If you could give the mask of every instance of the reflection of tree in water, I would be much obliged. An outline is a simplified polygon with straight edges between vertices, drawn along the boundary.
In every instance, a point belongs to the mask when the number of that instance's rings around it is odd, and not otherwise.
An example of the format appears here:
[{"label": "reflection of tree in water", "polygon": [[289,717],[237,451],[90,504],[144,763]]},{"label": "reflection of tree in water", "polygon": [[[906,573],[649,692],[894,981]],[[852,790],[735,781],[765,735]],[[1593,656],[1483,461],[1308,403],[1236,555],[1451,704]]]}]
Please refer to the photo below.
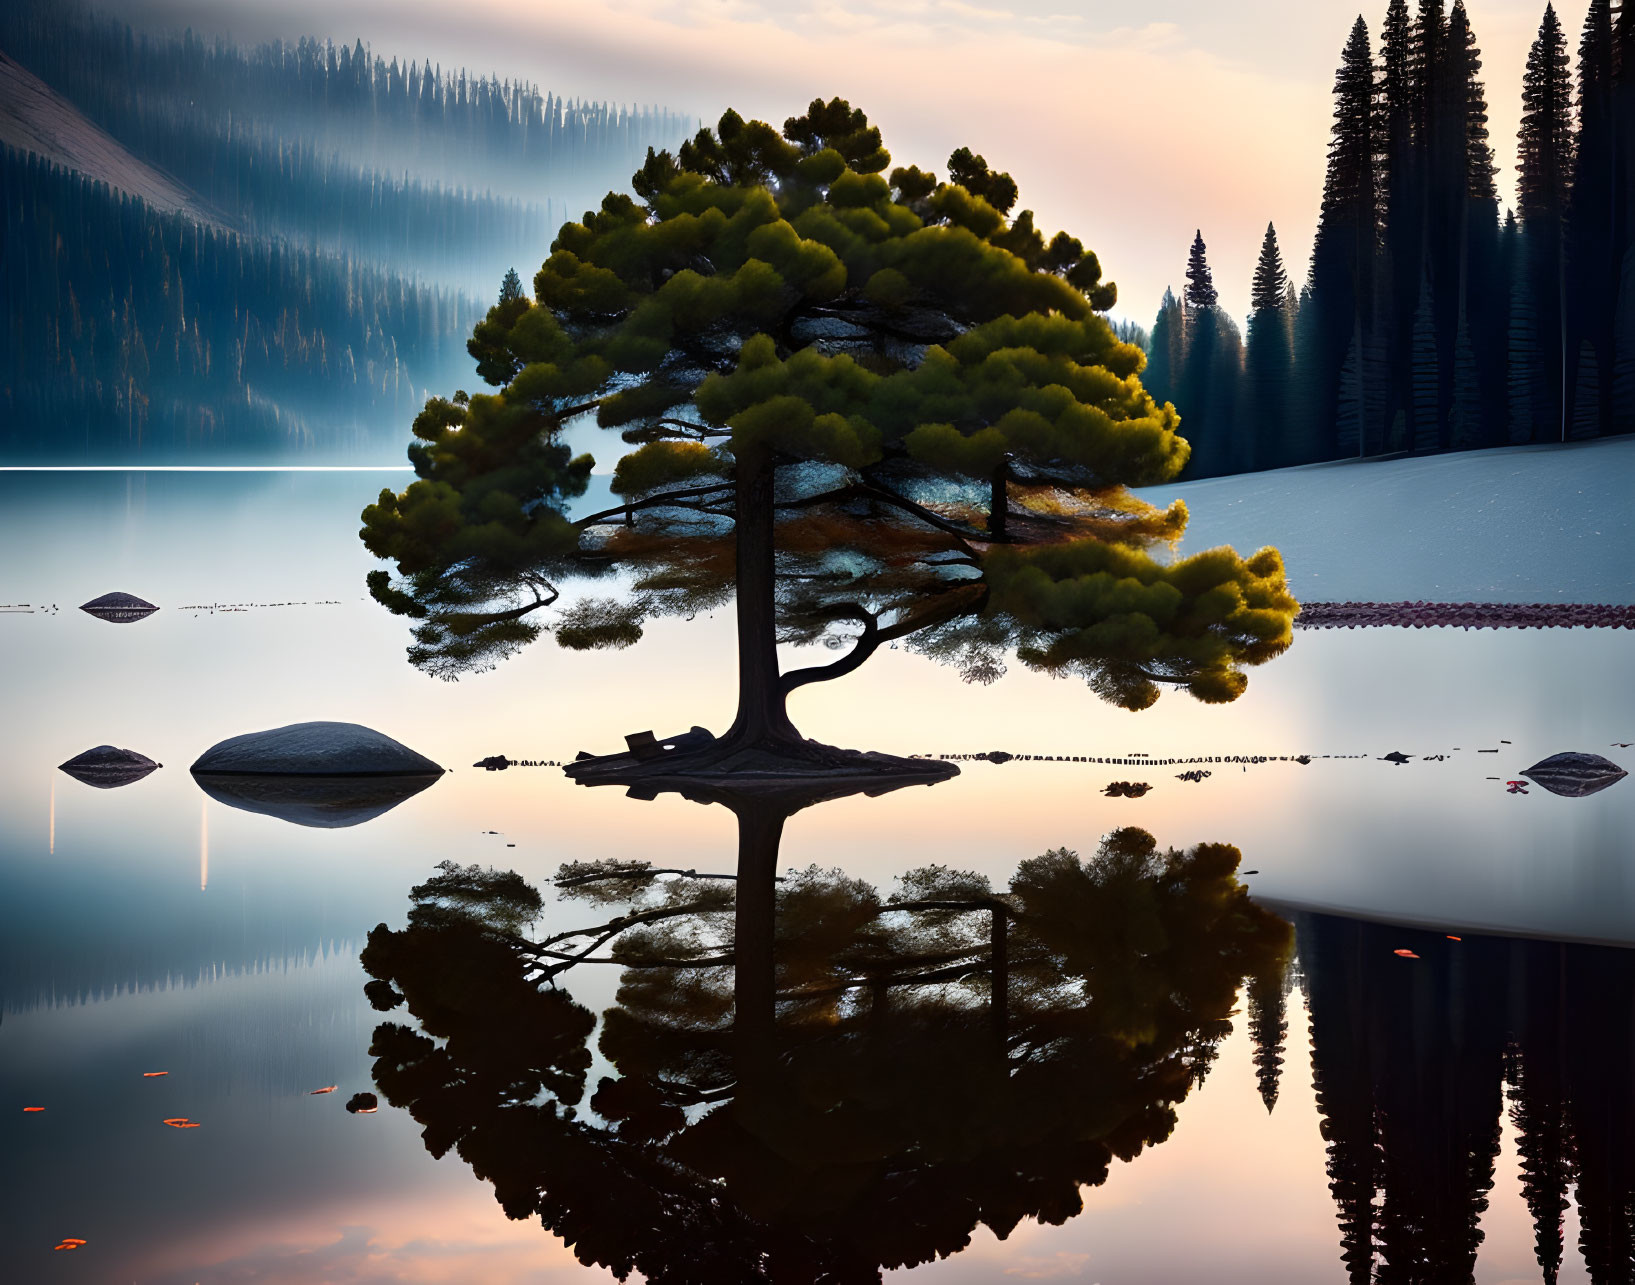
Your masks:
[{"label": "reflection of tree in water", "polygon": [[[536,1214],[586,1262],[660,1281],[876,1281],[881,1270],[959,1251],[980,1223],[1002,1237],[1027,1216],[1056,1224],[1080,1212],[1080,1187],[1170,1135],[1177,1105],[1208,1071],[1244,975],[1275,975],[1290,943],[1286,924],[1252,904],[1235,877],[1238,851],[1220,844],[1162,853],[1145,831],[1116,831],[1088,861],[1061,849],[1022,863],[1002,890],[977,874],[933,866],[905,875],[889,896],[836,870],[793,871],[778,884],[766,990],[735,977],[732,959],[745,930],[734,881],[609,862],[563,866],[558,890],[620,914],[583,932],[526,942],[516,931],[534,909],[519,878],[453,868],[415,890],[409,927],[375,930],[363,957],[377,1008],[405,1003],[421,1030],[389,1021],[374,1034],[375,1080],[386,1098],[414,1114],[434,1155],[455,1148],[516,1218]],[[536,978],[572,968],[578,955],[624,966],[616,1003],[605,1015],[599,1045],[617,1073],[601,1081],[581,1118],[592,1014]],[[491,880],[505,913],[490,914],[480,891]],[[770,991],[771,1014],[742,1008]]]},{"label": "reflection of tree in water", "polygon": [[[1523,1193],[1534,1224],[1537,1259],[1545,1282],[1556,1281],[1563,1257],[1563,1219],[1575,1183],[1581,1228],[1579,1248],[1593,1282],[1635,1280],[1635,1058],[1635,952],[1605,947],[1509,939],[1446,936],[1320,915],[1299,915],[1298,956],[1309,998],[1314,1078],[1347,1267],[1352,1282],[1451,1282],[1472,1280],[1498,1147],[1505,1088],[1518,1141]],[[1413,950],[1418,960],[1396,957],[1396,949]]]}]

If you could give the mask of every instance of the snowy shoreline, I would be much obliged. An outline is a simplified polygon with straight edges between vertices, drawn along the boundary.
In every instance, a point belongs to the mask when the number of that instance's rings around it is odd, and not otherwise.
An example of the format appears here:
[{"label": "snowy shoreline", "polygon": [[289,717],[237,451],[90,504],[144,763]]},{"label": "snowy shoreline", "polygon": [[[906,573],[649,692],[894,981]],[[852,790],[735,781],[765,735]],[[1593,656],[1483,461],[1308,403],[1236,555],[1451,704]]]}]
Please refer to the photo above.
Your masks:
[{"label": "snowy shoreline", "polygon": [[1282,550],[1295,596],[1310,601],[1398,601],[1635,604],[1635,436],[1574,443],[1513,447],[1381,461],[1343,461],[1139,489],[1136,494],[1159,506],[1182,497],[1191,514],[1183,555],[1227,543],[1246,555],[1270,543]]}]

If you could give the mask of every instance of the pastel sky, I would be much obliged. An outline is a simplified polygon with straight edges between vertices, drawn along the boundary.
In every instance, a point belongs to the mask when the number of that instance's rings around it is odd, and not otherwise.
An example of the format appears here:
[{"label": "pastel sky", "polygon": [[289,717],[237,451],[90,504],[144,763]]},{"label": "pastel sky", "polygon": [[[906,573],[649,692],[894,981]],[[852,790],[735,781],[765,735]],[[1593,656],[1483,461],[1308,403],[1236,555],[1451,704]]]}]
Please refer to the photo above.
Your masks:
[{"label": "pastel sky", "polygon": [[[1354,0],[1150,0],[1142,5],[1099,0],[620,0],[567,4],[551,0],[153,0],[112,0],[112,10],[249,39],[317,34],[350,41],[360,36],[378,51],[525,76],[568,96],[665,104],[712,122],[725,107],[780,122],[816,95],[845,95],[880,123],[897,161],[940,169],[951,149],[967,144],[1013,174],[1043,227],[1065,226],[1093,247],[1122,293],[1118,313],[1149,323],[1165,285],[1179,285],[1193,230],[1202,227],[1223,301],[1241,319],[1264,227],[1275,221],[1292,275],[1304,278],[1320,197],[1335,65],[1358,8]],[[1511,199],[1521,71],[1543,9],[1542,0],[1474,0],[1469,7],[1482,52],[1501,193]],[[1589,0],[1564,0],[1556,8],[1574,44]],[[1371,0],[1362,13],[1374,34],[1386,0]]]}]

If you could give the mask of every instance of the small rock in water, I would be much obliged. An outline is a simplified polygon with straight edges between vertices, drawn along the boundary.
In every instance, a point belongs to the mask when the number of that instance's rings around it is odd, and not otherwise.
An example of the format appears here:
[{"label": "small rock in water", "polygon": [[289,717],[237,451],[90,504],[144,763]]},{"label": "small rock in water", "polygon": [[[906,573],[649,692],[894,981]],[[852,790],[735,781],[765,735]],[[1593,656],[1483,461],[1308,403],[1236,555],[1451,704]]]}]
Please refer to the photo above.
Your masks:
[{"label": "small rock in water", "polygon": [[1586,797],[1609,787],[1625,777],[1628,772],[1606,758],[1592,753],[1564,752],[1546,758],[1520,773],[1554,794],[1565,797]]},{"label": "small rock in water", "polygon": [[86,784],[103,789],[115,788],[139,781],[162,765],[137,752],[108,745],[99,745],[80,754],[59,765],[59,770]]},{"label": "small rock in water", "polygon": [[208,748],[190,768],[193,774],[337,776],[441,775],[445,769],[386,735],[355,723],[312,721],[232,737]]},{"label": "small rock in water", "polygon": [[375,1113],[378,1108],[378,1100],[375,1093],[361,1092],[352,1096],[345,1105],[347,1112],[354,1114],[364,1114]]},{"label": "small rock in water", "polygon": [[128,593],[112,592],[101,596],[81,605],[81,610],[100,619],[115,623],[130,623],[144,619],[159,609],[155,605]]},{"label": "small rock in water", "polygon": [[1405,754],[1399,751],[1393,751],[1381,757],[1381,761],[1386,761],[1391,762],[1397,765],[1403,765],[1410,761],[1413,756]]},{"label": "small rock in water", "polygon": [[476,762],[471,766],[492,771],[506,770],[513,763],[503,755],[492,755]]}]

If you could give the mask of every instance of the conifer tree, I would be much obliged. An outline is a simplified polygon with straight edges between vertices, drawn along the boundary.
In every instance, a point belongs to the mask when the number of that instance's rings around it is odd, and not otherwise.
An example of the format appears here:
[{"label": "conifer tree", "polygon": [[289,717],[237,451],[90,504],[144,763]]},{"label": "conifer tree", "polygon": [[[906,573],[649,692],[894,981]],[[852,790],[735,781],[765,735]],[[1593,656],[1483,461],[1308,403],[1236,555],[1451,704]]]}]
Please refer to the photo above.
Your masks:
[{"label": "conifer tree", "polygon": [[503,278],[499,294],[499,300],[500,304],[512,303],[522,299],[523,295],[520,279],[514,267],[508,270]]},{"label": "conifer tree", "polygon": [[1253,280],[1245,366],[1245,403],[1239,438],[1245,449],[1240,468],[1275,468],[1288,462],[1291,452],[1287,439],[1292,367],[1292,327],[1289,312],[1291,285],[1283,264],[1273,225],[1269,222]]},{"label": "conifer tree", "polygon": [[1207,262],[1206,247],[1199,228],[1195,234],[1195,239],[1190,248],[1187,268],[1185,274],[1188,284],[1185,290],[1185,300],[1189,308],[1195,310],[1215,307],[1219,297],[1212,281],[1212,273]]},{"label": "conifer tree", "polygon": [[1279,961],[1283,967],[1250,977],[1247,985],[1249,1032],[1253,1046],[1258,1091],[1269,1115],[1273,1111],[1278,1095],[1287,1029],[1287,1006],[1286,961]]},{"label": "conifer tree", "polygon": [[1410,350],[1413,312],[1417,304],[1422,244],[1414,145],[1416,110],[1411,64],[1415,28],[1405,0],[1391,0],[1381,29],[1380,56],[1374,113],[1382,260],[1378,273],[1375,323],[1386,357],[1386,412],[1390,418],[1408,414],[1412,402]]},{"label": "conifer tree", "polygon": [[1522,91],[1523,116],[1518,137],[1518,211],[1522,236],[1522,273],[1536,324],[1538,355],[1534,368],[1531,400],[1534,418],[1528,440],[1554,440],[1564,435],[1565,316],[1563,306],[1565,283],[1563,252],[1566,213],[1576,140],[1573,125],[1571,80],[1565,38],[1552,5],[1547,5],[1537,37],[1530,50]]},{"label": "conifer tree", "polygon": [[1603,390],[1611,385],[1615,363],[1614,334],[1621,254],[1615,243],[1615,205],[1618,182],[1618,124],[1615,118],[1615,37],[1609,0],[1591,0],[1580,40],[1578,70],[1578,127],[1565,246],[1567,258],[1567,348],[1570,353],[1588,345],[1595,374],[1581,373],[1575,381],[1573,403],[1566,411],[1577,437],[1588,427],[1592,436],[1610,428],[1610,402],[1599,398],[1586,406],[1580,398],[1592,386]]},{"label": "conifer tree", "polygon": [[1143,383],[1157,404],[1173,403],[1177,395],[1177,386],[1184,362],[1187,321],[1184,303],[1167,287],[1150,333],[1147,348],[1148,360],[1143,375]]},{"label": "conifer tree", "polygon": [[[842,100],[818,101],[779,129],[729,113],[673,154],[652,152],[632,187],[561,231],[528,299],[495,305],[469,345],[492,392],[459,403],[433,397],[416,422],[411,457],[420,479],[365,511],[364,543],[398,569],[369,577],[376,600],[417,622],[412,659],[442,674],[490,664],[538,636],[561,579],[619,574],[620,596],[579,601],[553,620],[557,643],[572,648],[630,646],[648,619],[735,600],[740,704],[732,727],[698,762],[702,769],[749,750],[833,765],[837,754],[800,738],[786,710],[791,691],[845,675],[897,640],[991,681],[1007,651],[1043,672],[1081,675],[1106,699],[1140,709],[1172,682],[1207,700],[1232,700],[1247,682],[1240,670],[1286,648],[1295,609],[1275,550],[1244,562],[1225,549],[1164,563],[1145,551],[1181,534],[1184,506],[1157,512],[1117,490],[1174,477],[1188,457],[1173,407],[1156,405],[1138,381],[1144,355],[1116,340],[1103,314],[1117,299],[1094,254],[1063,232],[1046,241],[1026,209],[1010,219],[977,190],[891,163],[877,128]],[[567,504],[585,489],[593,462],[561,443],[566,424],[589,413],[633,447],[613,470],[614,508],[570,518]],[[833,663],[783,672],[776,646],[840,639],[840,626],[855,626],[852,649]],[[1014,186],[975,157],[954,155],[964,180],[1007,204]]]},{"label": "conifer tree", "polygon": [[1310,355],[1317,363],[1306,374],[1315,402],[1308,412],[1317,418],[1309,429],[1315,438],[1307,452],[1317,459],[1335,454],[1340,370],[1355,333],[1371,324],[1378,222],[1375,170],[1373,62],[1366,23],[1359,17],[1351,29],[1336,76],[1334,114],[1321,212],[1313,250],[1311,277],[1317,349]]},{"label": "conifer tree", "polygon": [[1233,461],[1238,452],[1235,442],[1235,424],[1243,357],[1241,338],[1230,318],[1220,308],[1200,229],[1190,248],[1186,276],[1187,329],[1177,408],[1189,419],[1191,455],[1187,477],[1207,477],[1233,471]]}]

